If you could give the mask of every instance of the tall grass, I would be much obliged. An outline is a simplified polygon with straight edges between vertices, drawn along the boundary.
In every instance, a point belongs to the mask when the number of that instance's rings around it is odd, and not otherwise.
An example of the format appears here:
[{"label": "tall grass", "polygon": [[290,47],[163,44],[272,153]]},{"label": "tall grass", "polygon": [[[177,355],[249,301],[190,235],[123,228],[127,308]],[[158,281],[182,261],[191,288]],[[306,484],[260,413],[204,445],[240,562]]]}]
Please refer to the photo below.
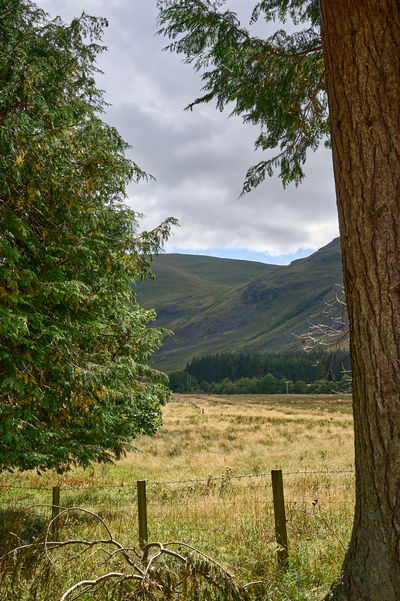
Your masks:
[{"label": "tall grass", "polygon": [[[202,550],[234,572],[241,582],[257,582],[248,589],[253,599],[312,600],[320,598],[339,571],[351,529],[353,501],[353,451],[351,407],[349,397],[274,395],[215,397],[200,395],[178,395],[165,409],[163,428],[156,437],[136,440],[137,450],[114,466],[96,466],[91,470],[77,469],[63,476],[51,473],[40,476],[28,473],[3,477],[1,493],[4,527],[10,529],[10,520],[15,519],[14,538],[30,541],[42,533],[49,508],[32,508],[21,521],[21,509],[29,505],[51,501],[49,488],[58,483],[62,488],[61,504],[65,506],[81,506],[98,512],[107,522],[115,537],[126,546],[137,545],[137,514],[134,482],[138,479],[147,479],[149,530],[150,540],[182,541]],[[277,570],[271,490],[269,471],[275,468],[283,469],[288,528],[290,561],[289,567],[284,573]],[[90,519],[70,516],[62,525],[61,537],[94,538],[101,536],[101,527]],[[55,599],[62,588],[76,577],[72,564],[69,576],[60,581],[55,577],[39,599]],[[43,487],[42,490],[18,489],[10,486]],[[8,534],[7,545],[12,543]]]}]

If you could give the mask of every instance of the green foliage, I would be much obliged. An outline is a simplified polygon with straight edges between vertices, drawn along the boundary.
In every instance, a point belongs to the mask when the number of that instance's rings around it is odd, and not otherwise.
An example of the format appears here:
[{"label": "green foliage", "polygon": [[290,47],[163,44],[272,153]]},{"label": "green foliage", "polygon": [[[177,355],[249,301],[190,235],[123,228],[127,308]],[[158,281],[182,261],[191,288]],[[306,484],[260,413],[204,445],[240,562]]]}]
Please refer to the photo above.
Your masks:
[{"label": "green foliage", "polygon": [[[302,379],[295,382],[284,379],[279,380],[271,374],[267,374],[262,378],[254,378],[243,377],[233,382],[228,378],[224,378],[220,383],[207,383],[207,390],[202,389],[210,394],[281,394],[317,394],[348,393],[351,391],[351,378],[347,376],[338,382],[325,379],[317,380],[307,385]],[[181,392],[191,392],[187,390]]]},{"label": "green foliage", "polygon": [[28,0],[0,0],[0,83],[2,92],[0,108],[0,417],[0,469],[55,468],[61,472],[76,463],[84,465],[120,456],[139,433],[154,433],[161,422],[160,407],[169,396],[164,377],[146,365],[163,332],[145,327],[155,314],[138,307],[131,286],[132,279],[148,275],[151,253],[157,252],[168,234],[172,220],[168,220],[153,232],[138,235],[136,215],[123,204],[126,183],[146,177],[137,165],[123,156],[127,146],[116,130],[99,119],[105,103],[94,82],[96,56],[104,48],[98,43],[106,21],[83,15],[66,26],[59,18],[52,20]]},{"label": "green foliage", "polygon": [[195,389],[198,385],[197,380],[193,377],[185,370],[175,371],[169,374],[169,386],[173,392],[189,392]]},{"label": "green foliage", "polygon": [[244,377],[252,377],[261,378],[271,376],[279,380],[283,379],[295,381],[302,380],[307,384],[325,377],[335,382],[341,379],[344,372],[349,372],[351,368],[349,352],[339,349],[329,353],[290,351],[264,354],[250,353],[220,353],[194,358],[186,365],[185,371],[199,381],[204,380],[210,382],[219,382],[225,378],[232,380],[237,380]]},{"label": "green foliage", "polygon": [[319,3],[315,0],[264,0],[257,3],[253,11],[250,25],[263,16],[266,20],[291,18],[296,24],[305,23],[305,28],[290,34],[280,29],[265,40],[253,35],[239,21],[235,12],[224,8],[225,0],[158,0],[160,32],[172,40],[167,49],[183,55],[186,62],[193,64],[195,69],[202,73],[204,95],[194,100],[187,108],[191,109],[197,104],[214,100],[220,110],[233,105],[232,114],[242,116],[244,121],[258,125],[261,129],[254,146],[262,150],[274,149],[276,155],[248,169],[242,192],[249,191],[278,169],[284,185],[292,181],[298,184],[304,176],[303,168],[308,150],[315,151],[322,141],[329,144],[329,128],[327,98],[324,77],[324,66],[319,27]]},{"label": "green foliage", "polygon": [[224,353],[194,358],[186,366],[185,370],[172,372],[169,376],[171,390],[180,393],[191,392],[196,388],[212,394],[282,394],[287,392],[297,394],[317,393],[348,392],[351,388],[350,357],[348,351],[340,349],[330,353],[281,352],[263,355],[252,353]]}]

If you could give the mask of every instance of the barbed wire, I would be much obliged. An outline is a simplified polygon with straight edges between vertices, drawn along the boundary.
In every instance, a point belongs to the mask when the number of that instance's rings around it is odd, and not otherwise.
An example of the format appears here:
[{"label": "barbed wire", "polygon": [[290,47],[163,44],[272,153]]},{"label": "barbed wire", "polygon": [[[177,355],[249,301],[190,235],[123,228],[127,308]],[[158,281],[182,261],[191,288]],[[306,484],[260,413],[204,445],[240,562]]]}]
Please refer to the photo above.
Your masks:
[{"label": "barbed wire", "polygon": [[[219,476],[209,476],[206,478],[197,478],[181,480],[170,480],[166,481],[156,480],[146,480],[146,484],[150,487],[173,485],[185,485],[202,483],[210,485],[212,482],[238,480],[249,478],[265,478],[270,477],[270,472],[235,475],[228,472]],[[76,490],[103,489],[114,488],[119,489],[127,487],[134,488],[137,480],[133,480],[130,482],[125,482],[94,485],[86,485],[82,484],[75,486],[71,486],[58,484],[62,490]],[[297,471],[283,471],[283,477],[295,475],[316,475],[339,474],[354,474],[355,470],[301,470]],[[31,486],[0,483],[0,489],[36,490],[47,491],[52,490],[53,486]]]},{"label": "barbed wire", "polygon": [[354,474],[356,472],[353,470],[323,470],[319,471],[301,471],[287,472],[283,471],[283,475],[290,475],[309,474],[337,474],[350,473]]}]

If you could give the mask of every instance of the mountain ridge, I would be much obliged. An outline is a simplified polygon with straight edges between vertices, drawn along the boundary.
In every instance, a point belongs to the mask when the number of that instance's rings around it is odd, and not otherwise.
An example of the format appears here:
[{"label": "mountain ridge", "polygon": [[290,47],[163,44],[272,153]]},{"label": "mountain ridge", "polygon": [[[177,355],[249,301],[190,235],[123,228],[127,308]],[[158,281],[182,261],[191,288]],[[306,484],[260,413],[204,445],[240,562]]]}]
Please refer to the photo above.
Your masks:
[{"label": "mountain ridge", "polygon": [[311,317],[318,314],[335,295],[335,286],[342,283],[340,244],[338,237],[306,258],[298,259],[286,266],[231,259],[223,259],[198,255],[163,254],[155,259],[154,266],[155,280],[135,285],[139,303],[146,308],[155,308],[157,313],[156,325],[174,330],[174,335],[166,338],[162,347],[153,358],[155,366],[166,371],[183,368],[192,357],[219,352],[247,351],[264,353],[299,347],[299,337],[309,330]]}]

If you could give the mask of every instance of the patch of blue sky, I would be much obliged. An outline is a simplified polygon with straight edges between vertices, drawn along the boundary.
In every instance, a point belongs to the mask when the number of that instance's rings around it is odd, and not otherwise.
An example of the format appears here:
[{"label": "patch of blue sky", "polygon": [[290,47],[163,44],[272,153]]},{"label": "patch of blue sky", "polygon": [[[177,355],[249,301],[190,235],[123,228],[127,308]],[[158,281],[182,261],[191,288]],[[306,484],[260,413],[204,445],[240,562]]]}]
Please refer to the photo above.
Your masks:
[{"label": "patch of blue sky", "polygon": [[199,249],[185,249],[177,247],[173,247],[169,246],[168,251],[170,253],[201,255],[232,259],[262,262],[264,263],[276,265],[288,265],[294,260],[310,256],[310,255],[318,249],[306,248],[300,248],[294,253],[276,255],[237,248],[210,248],[198,250]]}]

